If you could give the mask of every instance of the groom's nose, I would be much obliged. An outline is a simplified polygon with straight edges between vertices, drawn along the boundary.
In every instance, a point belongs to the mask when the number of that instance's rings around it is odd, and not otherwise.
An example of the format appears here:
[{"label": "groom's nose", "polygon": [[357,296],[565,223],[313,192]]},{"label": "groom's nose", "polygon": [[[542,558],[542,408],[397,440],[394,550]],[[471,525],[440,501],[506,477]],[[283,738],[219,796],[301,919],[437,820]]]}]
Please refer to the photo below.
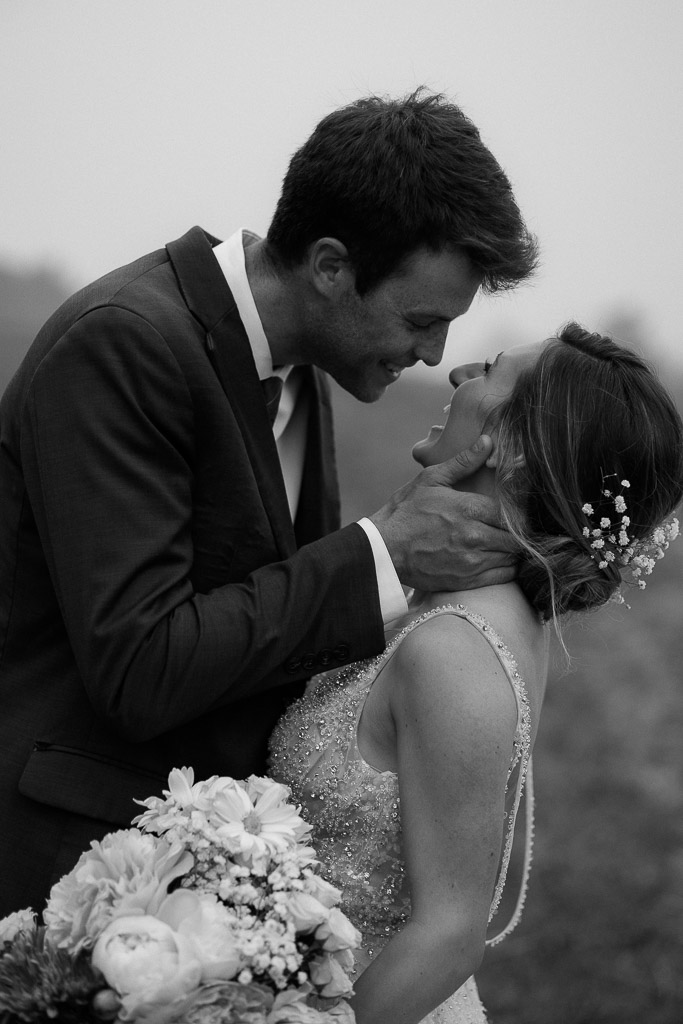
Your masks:
[{"label": "groom's nose", "polygon": [[422,340],[415,346],[414,351],[416,358],[423,361],[427,366],[435,366],[439,364],[443,356],[448,330],[448,324],[444,324],[442,328],[436,328],[431,331],[429,337]]}]

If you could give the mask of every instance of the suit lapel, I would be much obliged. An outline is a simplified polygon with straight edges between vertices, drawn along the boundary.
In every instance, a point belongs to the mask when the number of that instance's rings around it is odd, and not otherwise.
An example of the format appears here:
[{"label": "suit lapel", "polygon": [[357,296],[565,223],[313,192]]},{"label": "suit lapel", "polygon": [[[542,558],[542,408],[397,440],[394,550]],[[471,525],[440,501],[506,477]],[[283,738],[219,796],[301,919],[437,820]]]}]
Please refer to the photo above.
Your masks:
[{"label": "suit lapel", "polygon": [[182,237],[167,244],[166,248],[184,300],[190,311],[200,322],[207,332],[220,320],[228,309],[234,306],[234,301],[224,276],[212,252],[213,245],[219,244],[219,240],[208,234],[198,227],[194,227]]},{"label": "suit lapel", "polygon": [[166,246],[185,302],[206,331],[206,351],[235,414],[252,466],[259,491],[279,550],[283,558],[289,557],[297,548],[277,451],[250,345],[231,292],[211,249],[218,242],[199,228],[192,228],[184,237]]},{"label": "suit lapel", "polygon": [[332,414],[329,385],[323,372],[313,367],[305,367],[303,386],[309,389],[310,396],[306,454],[298,509],[295,523],[296,539],[299,546],[310,542],[338,529],[340,524],[340,502],[333,437]]}]

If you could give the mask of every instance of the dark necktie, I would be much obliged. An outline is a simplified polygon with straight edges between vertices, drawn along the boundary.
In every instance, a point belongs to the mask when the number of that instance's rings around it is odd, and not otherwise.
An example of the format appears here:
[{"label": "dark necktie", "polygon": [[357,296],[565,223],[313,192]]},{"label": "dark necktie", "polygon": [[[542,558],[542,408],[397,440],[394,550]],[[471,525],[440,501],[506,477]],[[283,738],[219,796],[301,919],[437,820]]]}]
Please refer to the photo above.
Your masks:
[{"label": "dark necktie", "polygon": [[265,401],[270,424],[272,428],[276,418],[283,385],[283,381],[281,377],[277,376],[272,376],[261,381],[262,388]]}]

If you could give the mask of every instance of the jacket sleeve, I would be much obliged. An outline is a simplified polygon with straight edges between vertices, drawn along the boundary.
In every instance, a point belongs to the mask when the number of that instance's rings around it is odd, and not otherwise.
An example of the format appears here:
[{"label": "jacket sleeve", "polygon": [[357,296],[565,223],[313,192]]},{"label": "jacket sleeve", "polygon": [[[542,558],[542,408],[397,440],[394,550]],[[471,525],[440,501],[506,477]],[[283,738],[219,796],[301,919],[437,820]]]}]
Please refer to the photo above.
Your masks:
[{"label": "jacket sleeve", "polygon": [[21,449],[27,492],[74,657],[94,710],[127,739],[138,741],[154,737],[219,706],[271,687],[309,677],[326,664],[338,664],[375,654],[384,643],[371,547],[362,529],[354,524],[302,548],[290,558],[256,570],[242,582],[220,586],[205,595],[195,592],[190,581],[193,553],[194,397],[171,349],[155,328],[134,312],[107,307],[87,313],[55,344],[34,375],[23,411]]}]

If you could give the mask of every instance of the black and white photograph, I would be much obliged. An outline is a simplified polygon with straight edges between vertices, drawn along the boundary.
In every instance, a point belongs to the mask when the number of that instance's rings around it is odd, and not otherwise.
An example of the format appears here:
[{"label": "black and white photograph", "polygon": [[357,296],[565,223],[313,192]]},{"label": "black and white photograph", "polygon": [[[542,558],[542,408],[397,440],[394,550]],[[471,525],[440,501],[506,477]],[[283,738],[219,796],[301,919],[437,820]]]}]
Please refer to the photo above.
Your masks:
[{"label": "black and white photograph", "polygon": [[348,0],[2,0],[0,33],[0,1024],[681,1024],[683,1018],[683,419],[682,6],[672,0]]}]

